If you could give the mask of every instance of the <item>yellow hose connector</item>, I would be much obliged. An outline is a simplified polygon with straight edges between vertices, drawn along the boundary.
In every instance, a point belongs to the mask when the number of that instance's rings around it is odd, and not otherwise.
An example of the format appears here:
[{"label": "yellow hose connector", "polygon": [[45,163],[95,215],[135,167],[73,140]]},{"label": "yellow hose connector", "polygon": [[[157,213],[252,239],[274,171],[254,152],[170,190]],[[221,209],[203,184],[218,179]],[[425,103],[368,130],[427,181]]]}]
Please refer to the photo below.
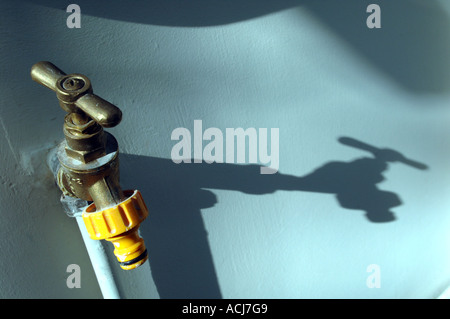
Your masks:
[{"label": "yellow hose connector", "polygon": [[148,210],[142,198],[141,194],[138,190],[132,191],[128,190],[123,192],[127,199],[116,205],[97,212],[94,202],[83,210],[82,217],[85,225],[91,239],[100,240],[104,239],[111,242],[115,248],[114,253],[117,258],[122,269],[128,270],[136,268],[144,263],[148,258],[144,240],[139,236],[138,231],[140,223],[148,216]]}]

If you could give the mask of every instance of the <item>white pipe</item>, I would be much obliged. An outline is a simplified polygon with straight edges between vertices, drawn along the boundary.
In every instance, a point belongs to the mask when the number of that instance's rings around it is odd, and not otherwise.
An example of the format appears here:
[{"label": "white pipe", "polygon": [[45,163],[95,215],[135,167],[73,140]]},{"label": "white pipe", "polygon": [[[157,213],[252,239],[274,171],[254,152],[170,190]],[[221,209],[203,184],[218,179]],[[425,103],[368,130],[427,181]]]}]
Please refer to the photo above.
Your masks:
[{"label": "white pipe", "polygon": [[[94,240],[90,238],[81,216],[81,206],[83,206],[85,202],[81,200],[72,198],[72,199],[62,196],[61,201],[67,215],[71,217],[75,217],[94,270],[101,291],[104,299],[120,299],[120,295],[110,266],[109,260],[102,243],[100,240]],[[56,179],[59,168],[59,162],[57,156],[57,147],[49,151],[47,158],[47,164]]]},{"label": "white pipe", "polygon": [[100,240],[94,240],[90,238],[83,221],[82,217],[76,217],[76,219],[92,264],[104,299],[120,299],[120,296],[114,278],[110,265],[108,257],[102,244]]}]

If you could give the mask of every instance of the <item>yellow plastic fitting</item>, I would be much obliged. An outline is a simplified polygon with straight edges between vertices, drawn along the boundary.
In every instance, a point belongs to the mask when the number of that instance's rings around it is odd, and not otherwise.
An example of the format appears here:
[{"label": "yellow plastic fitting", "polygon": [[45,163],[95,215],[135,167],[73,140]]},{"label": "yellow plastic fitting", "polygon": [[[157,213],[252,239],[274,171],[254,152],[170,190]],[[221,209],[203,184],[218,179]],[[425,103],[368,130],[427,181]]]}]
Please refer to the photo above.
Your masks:
[{"label": "yellow plastic fitting", "polygon": [[139,191],[128,190],[123,192],[127,199],[112,207],[97,211],[94,203],[85,208],[83,212],[82,217],[88,232],[91,239],[100,240],[104,239],[111,242],[115,248],[114,253],[117,258],[122,269],[128,270],[136,268],[144,263],[148,257],[144,241],[139,235],[138,231],[140,223],[148,216],[148,210]]}]

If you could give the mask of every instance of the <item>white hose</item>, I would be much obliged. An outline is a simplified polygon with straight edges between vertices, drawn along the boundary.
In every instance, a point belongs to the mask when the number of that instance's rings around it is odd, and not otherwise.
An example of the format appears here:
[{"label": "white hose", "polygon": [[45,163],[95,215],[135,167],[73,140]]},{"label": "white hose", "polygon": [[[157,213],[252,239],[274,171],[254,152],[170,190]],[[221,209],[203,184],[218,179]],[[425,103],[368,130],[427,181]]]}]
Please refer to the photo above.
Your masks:
[{"label": "white hose", "polygon": [[109,262],[109,260],[102,243],[98,240],[94,240],[90,238],[85,227],[84,222],[81,217],[76,217],[76,219],[92,264],[104,299],[120,299],[120,297],[114,278]]},{"label": "white hose", "polygon": [[[120,299],[120,297],[117,286],[114,279],[113,273],[111,269],[108,257],[100,240],[94,240],[90,238],[81,216],[82,208],[87,202],[78,199],[61,196],[61,203],[67,215],[76,219],[79,228],[96,276],[101,291],[104,299]],[[47,164],[54,176],[56,181],[59,163],[57,156],[57,148],[50,150],[47,159]]]}]

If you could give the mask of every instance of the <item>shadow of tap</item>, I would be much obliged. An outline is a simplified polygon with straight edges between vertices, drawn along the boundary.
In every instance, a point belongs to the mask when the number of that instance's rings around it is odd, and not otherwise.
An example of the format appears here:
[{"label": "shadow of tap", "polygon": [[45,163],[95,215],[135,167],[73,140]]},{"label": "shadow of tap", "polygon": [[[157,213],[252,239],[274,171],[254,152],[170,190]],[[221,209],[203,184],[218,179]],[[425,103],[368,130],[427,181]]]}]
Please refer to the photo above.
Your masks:
[{"label": "shadow of tap", "polygon": [[384,180],[383,173],[387,168],[389,163],[400,162],[422,170],[428,166],[411,160],[396,151],[387,149],[380,149],[354,139],[345,137],[338,140],[343,144],[371,152],[374,157],[365,157],[346,162],[334,161],[327,163],[305,176],[295,176],[278,173],[270,175],[261,175],[259,165],[242,165],[219,163],[184,163],[176,164],[170,159],[124,154],[120,154],[122,185],[126,188],[138,188],[142,193],[150,212],[148,220],[141,225],[141,234],[145,238],[154,280],[161,298],[222,298],[221,293],[208,240],[208,234],[201,215],[201,210],[216,205],[219,201],[211,189],[233,190],[255,195],[269,194],[278,190],[326,193],[335,195],[340,206],[348,209],[364,211],[369,222],[389,222],[395,220],[392,208],[401,205],[401,200],[397,194],[379,189],[376,185]]},{"label": "shadow of tap", "polygon": [[299,178],[300,190],[312,192],[335,194],[340,206],[344,208],[365,211],[367,219],[372,222],[387,222],[395,220],[395,216],[391,209],[402,204],[398,195],[392,192],[381,190],[376,185],[384,180],[383,172],[388,168],[388,163],[399,162],[421,170],[427,169],[426,165],[407,158],[397,151],[390,149],[380,149],[352,138],[346,137],[342,137],[338,139],[342,144],[354,147],[372,153],[373,157],[362,157],[349,162],[343,162],[335,161],[327,163],[308,175]]}]

